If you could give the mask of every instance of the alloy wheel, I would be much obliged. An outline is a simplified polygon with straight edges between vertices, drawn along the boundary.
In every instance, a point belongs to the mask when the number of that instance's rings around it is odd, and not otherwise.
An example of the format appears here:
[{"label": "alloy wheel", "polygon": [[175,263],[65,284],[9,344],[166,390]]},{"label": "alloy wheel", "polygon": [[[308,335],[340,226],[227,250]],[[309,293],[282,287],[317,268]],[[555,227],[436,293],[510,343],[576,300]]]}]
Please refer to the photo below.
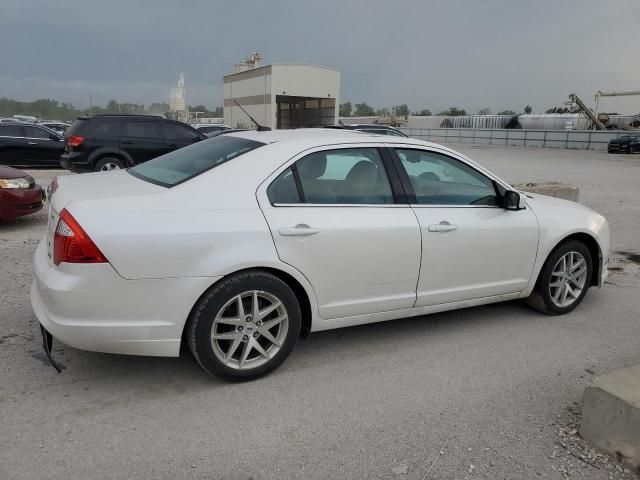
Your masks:
[{"label": "alloy wheel", "polygon": [[228,301],[216,314],[211,330],[211,343],[214,354],[225,366],[239,370],[246,370],[256,368],[271,360],[280,350],[285,341],[288,332],[289,324],[287,311],[282,301],[275,296],[267,292],[258,290],[250,290],[237,295]]},{"label": "alloy wheel", "polygon": [[116,164],[111,162],[108,162],[101,166],[100,171],[105,171],[120,170],[120,166]]},{"label": "alloy wheel", "polygon": [[581,253],[574,251],[570,251],[561,257],[553,268],[549,285],[549,292],[551,300],[556,307],[564,308],[570,306],[580,297],[585,286],[588,269],[587,263],[584,257]]}]

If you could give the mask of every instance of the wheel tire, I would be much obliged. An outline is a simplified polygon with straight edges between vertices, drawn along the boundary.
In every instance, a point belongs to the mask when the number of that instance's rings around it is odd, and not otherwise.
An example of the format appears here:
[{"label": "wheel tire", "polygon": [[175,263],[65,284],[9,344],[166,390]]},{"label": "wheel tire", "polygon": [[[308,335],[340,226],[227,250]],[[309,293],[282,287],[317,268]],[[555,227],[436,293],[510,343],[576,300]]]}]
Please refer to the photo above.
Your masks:
[{"label": "wheel tire", "polygon": [[[576,308],[582,301],[591,283],[591,279],[593,274],[593,261],[590,251],[584,243],[576,240],[572,240],[558,246],[549,256],[546,261],[541,270],[533,292],[526,300],[526,303],[533,308],[549,315],[559,315],[567,313]],[[552,298],[550,290],[550,285],[552,281],[552,274],[558,263],[562,258],[570,252],[575,252],[579,254],[584,258],[587,270],[584,279],[584,284],[579,295],[569,305],[563,306],[557,305]]]},{"label": "wheel tire", "polygon": [[[297,298],[289,286],[277,277],[267,272],[256,270],[235,274],[223,279],[204,294],[193,309],[188,321],[186,336],[189,347],[196,360],[206,372],[223,380],[234,381],[246,381],[256,379],[269,373],[281,365],[289,355],[294,347],[300,334],[301,322],[301,311]],[[265,361],[259,353],[252,358],[249,352],[249,361],[265,362],[253,368],[243,368],[239,358],[243,355],[245,346],[249,342],[248,346],[254,345],[260,340],[267,342],[260,334],[254,341],[250,335],[244,335],[247,340],[237,346],[229,361],[239,363],[235,367],[227,365],[219,358],[224,340],[216,342],[211,336],[214,331],[214,320],[223,314],[241,296],[240,302],[247,301],[247,295],[254,291],[270,296],[279,301],[284,309],[288,323],[286,332],[280,332],[281,326],[278,326],[278,335],[283,334],[279,349],[274,351],[273,356]],[[271,355],[269,348],[276,348],[275,344],[264,347],[265,351]],[[227,344],[229,349],[235,340],[228,340]],[[236,336],[237,326],[229,333]],[[250,333],[248,326],[241,336],[245,333]],[[240,313],[236,310],[236,316],[241,317]],[[256,352],[257,350],[249,348],[250,352]],[[251,323],[251,328],[258,328]]]},{"label": "wheel tire", "polygon": [[96,162],[94,169],[95,172],[117,170],[126,168],[125,162],[119,158],[115,157],[103,157]]}]

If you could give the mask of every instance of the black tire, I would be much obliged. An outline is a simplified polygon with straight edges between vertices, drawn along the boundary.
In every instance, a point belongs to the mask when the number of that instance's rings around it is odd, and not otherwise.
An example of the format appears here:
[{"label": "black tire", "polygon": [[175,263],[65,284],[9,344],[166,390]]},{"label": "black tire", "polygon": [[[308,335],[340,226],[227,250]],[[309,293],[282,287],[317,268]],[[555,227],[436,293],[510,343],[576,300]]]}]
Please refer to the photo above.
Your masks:
[{"label": "black tire", "polygon": [[[259,270],[253,270],[232,275],[223,279],[207,291],[194,307],[188,321],[186,337],[190,349],[196,360],[206,372],[223,380],[232,381],[246,381],[256,379],[270,373],[281,365],[289,355],[294,347],[300,334],[301,322],[301,310],[295,294],[287,284],[272,274]],[[284,306],[288,319],[288,328],[284,340],[274,356],[261,365],[254,368],[237,369],[226,365],[217,357],[212,344],[211,336],[215,317],[228,302],[237,296],[252,290],[264,292],[277,298]]]},{"label": "black tire", "polygon": [[[526,300],[527,304],[537,310],[549,315],[560,315],[568,313],[577,307],[583,299],[591,283],[593,272],[593,261],[590,250],[585,244],[577,240],[571,240],[561,244],[552,251],[542,268],[538,278],[533,292]],[[556,305],[551,298],[550,287],[553,269],[561,258],[569,252],[576,252],[580,254],[584,257],[587,268],[585,283],[581,293],[570,305],[563,307]]]},{"label": "black tire", "polygon": [[[94,171],[98,172],[101,171],[107,171],[121,169],[127,168],[125,162],[121,159],[117,157],[103,157],[97,161],[94,167]],[[108,168],[111,164],[114,168]]]}]

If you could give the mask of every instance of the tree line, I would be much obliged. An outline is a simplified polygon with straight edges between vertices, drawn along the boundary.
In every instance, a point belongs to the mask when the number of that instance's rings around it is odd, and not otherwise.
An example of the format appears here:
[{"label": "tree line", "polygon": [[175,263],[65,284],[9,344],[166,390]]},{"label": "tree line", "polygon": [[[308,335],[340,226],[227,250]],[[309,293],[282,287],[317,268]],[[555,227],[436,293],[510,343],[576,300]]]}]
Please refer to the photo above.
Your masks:
[{"label": "tree line", "polygon": [[[339,105],[339,115],[342,117],[357,116],[391,116],[389,115],[404,116],[412,115],[419,116],[430,116],[434,115],[443,116],[462,116],[468,114],[466,110],[457,107],[453,107],[434,114],[428,109],[417,110],[412,112],[407,104],[396,105],[390,108],[384,108],[376,109],[365,102],[353,104],[350,102],[346,102]],[[514,111],[508,109],[497,112],[497,115],[510,115],[515,116],[519,114]],[[481,115],[489,115],[493,114],[492,110],[488,108],[484,108],[479,110],[476,114]],[[526,105],[522,113],[528,114],[532,113],[533,109],[530,105]]]},{"label": "tree line", "polygon": [[[104,106],[97,105],[86,109],[78,109],[73,104],[50,99],[40,99],[30,102],[23,102],[3,97],[0,100],[0,117],[10,117],[15,114],[32,116],[44,119],[51,119],[67,121],[71,121],[79,116],[93,114],[142,114],[161,115],[169,111],[169,103],[157,102],[147,105],[126,102],[122,103],[112,99]],[[203,105],[188,106],[191,112],[200,112],[199,117],[223,117],[223,108],[219,106],[212,110]]]}]

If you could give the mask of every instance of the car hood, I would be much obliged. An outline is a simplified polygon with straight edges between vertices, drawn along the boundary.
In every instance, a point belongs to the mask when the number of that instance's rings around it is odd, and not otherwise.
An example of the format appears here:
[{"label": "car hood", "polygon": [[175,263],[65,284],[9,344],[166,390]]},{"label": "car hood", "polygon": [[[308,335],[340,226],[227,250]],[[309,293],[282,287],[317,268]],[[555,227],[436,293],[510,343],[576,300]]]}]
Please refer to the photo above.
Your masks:
[{"label": "car hood", "polygon": [[30,175],[23,171],[11,167],[5,166],[0,166],[0,178],[4,179],[25,178],[31,178]]},{"label": "car hood", "polygon": [[166,188],[138,179],[124,170],[90,173],[69,175],[57,177],[58,187],[52,199],[52,205],[56,211],[60,211],[71,203],[75,203],[88,200],[117,199],[121,201],[124,197],[141,196],[166,191]]}]

